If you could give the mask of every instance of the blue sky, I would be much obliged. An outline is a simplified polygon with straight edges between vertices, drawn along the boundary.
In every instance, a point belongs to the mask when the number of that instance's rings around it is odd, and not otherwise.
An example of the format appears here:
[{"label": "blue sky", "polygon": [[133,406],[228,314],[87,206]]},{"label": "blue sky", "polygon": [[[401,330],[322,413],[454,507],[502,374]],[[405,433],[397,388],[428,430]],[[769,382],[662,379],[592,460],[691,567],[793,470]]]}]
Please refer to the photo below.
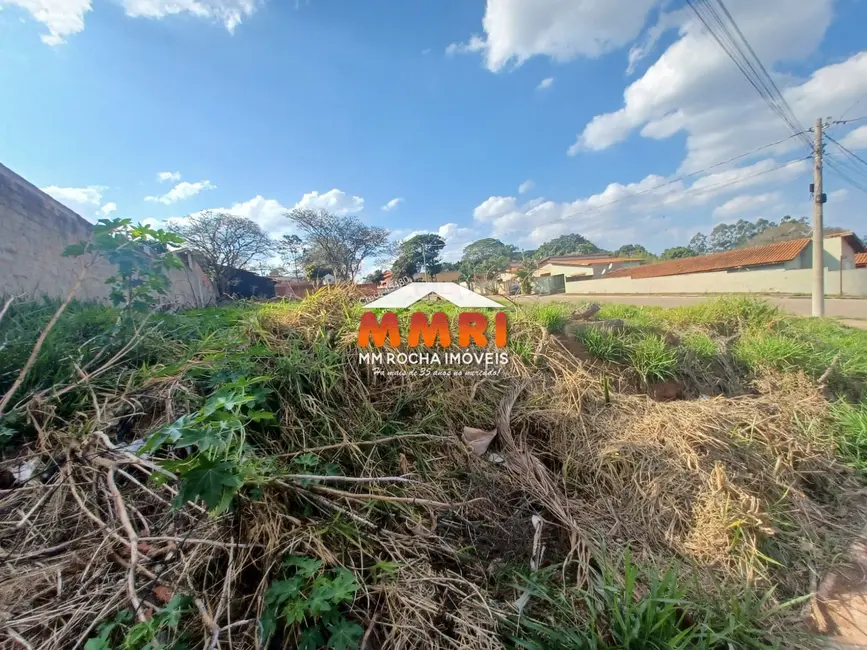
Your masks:
[{"label": "blue sky", "polygon": [[[639,242],[658,252],[722,221],[810,214],[808,153],[795,139],[704,172],[709,167],[790,135],[679,0],[168,0],[0,0],[1,162],[91,220],[105,213],[160,223],[205,209],[226,209],[252,218],[274,235],[291,231],[283,212],[298,205],[356,214],[366,222],[394,229],[397,238],[422,229],[444,234],[452,260],[469,241],[489,235],[529,248],[560,234],[579,232],[607,247]],[[867,3],[860,0],[762,0],[727,0],[729,8],[806,128],[819,116],[867,117]],[[826,222],[865,232],[864,194],[828,170]],[[867,120],[833,127],[829,133],[867,159]],[[867,189],[866,164],[859,181]]]}]

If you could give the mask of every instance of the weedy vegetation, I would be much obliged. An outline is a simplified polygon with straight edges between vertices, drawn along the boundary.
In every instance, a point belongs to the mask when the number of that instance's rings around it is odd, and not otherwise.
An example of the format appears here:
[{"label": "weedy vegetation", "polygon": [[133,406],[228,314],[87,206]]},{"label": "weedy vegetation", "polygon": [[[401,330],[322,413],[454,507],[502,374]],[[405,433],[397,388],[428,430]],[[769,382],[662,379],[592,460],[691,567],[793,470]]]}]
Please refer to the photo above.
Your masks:
[{"label": "weedy vegetation", "polygon": [[[357,328],[364,307],[353,286],[324,288],[299,303],[241,303],[171,314],[154,309],[161,284],[142,270],[119,276],[116,306],[64,302],[14,300],[0,319],[0,394],[9,395],[0,423],[0,633],[19,646],[45,649],[272,648],[706,649],[804,647],[816,644],[805,610],[819,574],[833,567],[864,525],[859,509],[867,464],[867,336],[838,324],[789,318],[759,300],[725,299],[673,310],[604,305],[595,320],[621,320],[621,326],[570,328],[576,305],[507,305],[510,364],[490,377],[377,375],[358,359]],[[109,251],[159,236],[109,224]],[[495,434],[487,452],[477,456],[464,441],[465,427]],[[421,310],[458,314],[454,306],[422,303]],[[678,387],[676,396],[658,393],[662,385]]]}]

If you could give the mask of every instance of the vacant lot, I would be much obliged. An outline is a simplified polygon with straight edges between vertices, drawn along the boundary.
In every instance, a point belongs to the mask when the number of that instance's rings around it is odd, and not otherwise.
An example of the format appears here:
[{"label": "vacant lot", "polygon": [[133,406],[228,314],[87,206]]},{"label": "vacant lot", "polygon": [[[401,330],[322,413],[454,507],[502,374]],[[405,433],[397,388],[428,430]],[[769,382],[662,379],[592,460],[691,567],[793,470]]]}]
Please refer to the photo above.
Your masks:
[{"label": "vacant lot", "polygon": [[[544,303],[509,310],[508,365],[499,376],[377,375],[359,361],[357,336],[362,307],[354,288],[336,286],[294,304],[240,304],[176,314],[147,314],[73,303],[58,322],[0,422],[0,638],[31,648],[99,650],[161,648],[466,648],[530,650],[674,648],[712,650],[802,647],[817,643],[805,612],[820,577],[836,566],[862,529],[867,443],[867,332],[784,314],[768,303],[740,298],[671,309],[606,304],[597,314],[575,314],[574,304]],[[0,394],[8,390],[58,304],[16,301],[0,321]],[[429,314],[443,309],[453,320],[459,310],[441,303],[418,305]]]},{"label": "vacant lot", "polygon": [[[579,302],[590,301],[602,303],[631,304],[641,306],[654,306],[671,308],[697,304],[716,298],[698,295],[591,295],[560,294],[551,296],[542,296],[520,297],[519,301],[562,302]],[[825,298],[825,312],[828,317],[842,319],[851,327],[867,328],[867,299],[841,299]],[[763,296],[762,299],[778,307],[785,312],[800,316],[811,316],[811,298],[798,296],[787,297]]]}]

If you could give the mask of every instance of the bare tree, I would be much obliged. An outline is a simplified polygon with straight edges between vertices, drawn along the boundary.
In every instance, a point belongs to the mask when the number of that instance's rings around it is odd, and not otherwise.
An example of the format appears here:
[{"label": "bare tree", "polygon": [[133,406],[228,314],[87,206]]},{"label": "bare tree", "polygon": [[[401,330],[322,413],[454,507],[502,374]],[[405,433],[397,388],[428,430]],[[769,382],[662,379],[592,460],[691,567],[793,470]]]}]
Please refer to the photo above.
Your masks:
[{"label": "bare tree", "polygon": [[306,243],[310,251],[315,251],[318,264],[331,268],[336,280],[350,281],[355,279],[365,259],[381,255],[389,249],[388,229],[367,226],[355,217],[335,215],[327,212],[304,209],[294,209],[286,215],[306,237]]},{"label": "bare tree", "polygon": [[273,242],[256,223],[249,219],[235,215],[206,211],[192,217],[185,223],[172,225],[169,229],[183,237],[188,247],[197,253],[198,261],[213,283],[219,295],[229,294],[236,269],[248,269],[254,262],[262,260],[273,250]]}]

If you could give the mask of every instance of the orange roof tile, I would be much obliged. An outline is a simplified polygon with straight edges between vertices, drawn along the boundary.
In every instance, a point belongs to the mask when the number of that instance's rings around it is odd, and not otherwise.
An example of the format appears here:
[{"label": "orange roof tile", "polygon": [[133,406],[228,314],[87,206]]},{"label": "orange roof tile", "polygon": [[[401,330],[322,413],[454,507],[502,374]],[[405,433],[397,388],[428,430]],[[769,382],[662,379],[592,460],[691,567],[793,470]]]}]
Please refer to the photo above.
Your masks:
[{"label": "orange roof tile", "polygon": [[605,275],[605,279],[618,277],[647,278],[726,270],[745,267],[769,265],[790,261],[800,254],[810,242],[810,238],[802,238],[773,244],[669,261],[642,266],[617,270]]},{"label": "orange roof tile", "polygon": [[867,267],[867,252],[863,253],[856,253],[855,258],[856,267]]}]

